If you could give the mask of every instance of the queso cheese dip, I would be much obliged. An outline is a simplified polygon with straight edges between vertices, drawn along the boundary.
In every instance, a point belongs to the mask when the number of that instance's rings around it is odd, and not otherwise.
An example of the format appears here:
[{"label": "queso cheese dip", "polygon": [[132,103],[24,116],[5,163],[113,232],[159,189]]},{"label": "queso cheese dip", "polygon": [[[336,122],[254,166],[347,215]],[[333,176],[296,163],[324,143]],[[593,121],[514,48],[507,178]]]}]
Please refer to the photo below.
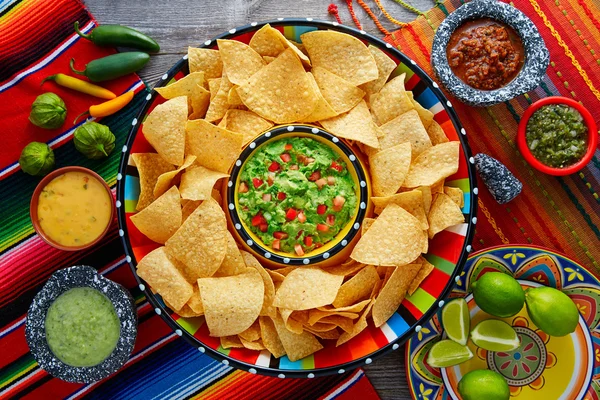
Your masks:
[{"label": "queso cheese dip", "polygon": [[63,246],[74,247],[85,246],[102,235],[110,221],[111,215],[112,199],[109,195],[104,185],[93,176],[85,172],[69,171],[57,177],[45,186],[39,195],[38,208],[38,221],[41,228],[48,238]]}]

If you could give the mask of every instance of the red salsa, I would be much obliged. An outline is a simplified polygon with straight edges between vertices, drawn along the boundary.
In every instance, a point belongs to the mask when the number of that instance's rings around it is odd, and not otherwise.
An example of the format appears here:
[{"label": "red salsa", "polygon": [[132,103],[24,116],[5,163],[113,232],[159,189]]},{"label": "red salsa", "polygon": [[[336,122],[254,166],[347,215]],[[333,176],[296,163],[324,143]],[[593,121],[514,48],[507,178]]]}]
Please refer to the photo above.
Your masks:
[{"label": "red salsa", "polygon": [[447,48],[447,56],[450,67],[456,76],[471,87],[482,90],[494,90],[504,86],[514,79],[522,68],[524,60],[524,48],[520,38],[513,28],[496,20],[488,19],[479,19],[466,22],[455,30],[451,36]]}]

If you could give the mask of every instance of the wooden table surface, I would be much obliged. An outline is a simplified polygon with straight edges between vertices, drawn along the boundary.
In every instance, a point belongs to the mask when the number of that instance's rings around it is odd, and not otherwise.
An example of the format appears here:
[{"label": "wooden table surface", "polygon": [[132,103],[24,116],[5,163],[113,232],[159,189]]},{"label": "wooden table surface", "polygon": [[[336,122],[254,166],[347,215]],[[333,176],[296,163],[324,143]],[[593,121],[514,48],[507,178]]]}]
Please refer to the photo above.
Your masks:
[{"label": "wooden table surface", "polygon": [[[168,0],[121,1],[117,0],[85,0],[86,4],[100,24],[109,23],[123,24],[137,29],[153,37],[161,46],[160,53],[152,56],[151,61],[139,74],[150,86],[154,85],[162,74],[166,71],[185,54],[189,45],[196,45],[229,29],[255,21],[271,20],[280,17],[312,17],[316,19],[334,20],[327,12],[328,5],[332,2],[337,5],[343,22],[354,27],[344,1],[336,0]],[[382,399],[411,399],[405,375],[404,346],[365,367],[366,373]],[[406,10],[392,0],[381,0],[381,3],[392,16],[401,21],[411,21],[417,15]],[[365,31],[380,37],[382,35],[368,16],[358,4],[354,2],[355,12]],[[388,22],[372,0],[364,0],[375,13],[387,30],[392,31],[397,27]],[[406,0],[410,4],[423,11],[427,10],[433,6],[433,0]]]}]

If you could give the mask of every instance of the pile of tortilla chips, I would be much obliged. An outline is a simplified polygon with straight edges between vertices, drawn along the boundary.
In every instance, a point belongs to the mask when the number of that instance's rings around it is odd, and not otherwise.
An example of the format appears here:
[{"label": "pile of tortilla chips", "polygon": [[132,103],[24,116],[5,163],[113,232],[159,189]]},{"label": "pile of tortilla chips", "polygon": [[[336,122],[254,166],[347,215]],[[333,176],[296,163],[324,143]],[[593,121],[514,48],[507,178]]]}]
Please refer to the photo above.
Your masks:
[{"label": "pile of tortilla chips", "polygon": [[[420,106],[404,86],[404,74],[389,79],[397,64],[377,47],[366,46],[353,36],[331,31],[314,31],[301,35],[302,44],[290,42],[277,30],[267,25],[256,32],[249,44],[229,40],[217,40],[219,50],[188,48],[190,75],[156,91],[168,101],[156,107],[143,122],[142,133],[157,152],[132,154],[131,162],[136,164],[141,184],[136,214],[130,219],[142,234],[162,245],[139,261],[136,272],[181,317],[203,317],[212,336],[220,337],[222,348],[266,349],[277,358],[286,355],[294,362],[323,348],[323,341],[332,340],[339,346],[359,334],[371,322],[378,328],[390,318],[407,294],[412,294],[434,267],[421,255],[427,252],[429,239],[448,227],[462,222],[463,191],[444,185],[444,180],[458,170],[459,142],[450,142],[429,111]],[[243,147],[273,125],[293,122],[318,124],[344,140],[368,161],[373,194],[374,214],[363,222],[361,236],[347,261],[331,267],[305,266],[264,267],[252,254],[241,250],[227,227],[219,181],[226,178]]]}]

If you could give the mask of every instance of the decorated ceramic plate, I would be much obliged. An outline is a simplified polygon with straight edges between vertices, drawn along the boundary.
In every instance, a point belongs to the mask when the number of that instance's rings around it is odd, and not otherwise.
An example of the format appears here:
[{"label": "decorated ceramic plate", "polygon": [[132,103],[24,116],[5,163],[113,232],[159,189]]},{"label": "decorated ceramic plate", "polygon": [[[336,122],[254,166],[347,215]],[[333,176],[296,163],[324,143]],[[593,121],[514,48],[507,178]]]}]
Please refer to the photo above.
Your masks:
[{"label": "decorated ceramic plate", "polygon": [[[361,31],[329,22],[319,22],[309,19],[280,19],[267,22],[290,39],[299,43],[301,34],[311,31],[326,29],[340,31],[357,37],[365,43],[376,46],[387,54],[397,65],[390,78],[404,74],[406,89],[412,91],[416,100],[425,108],[430,110],[448,138],[461,143],[458,172],[446,179],[445,185],[460,188],[464,194],[463,214],[466,222],[451,227],[439,233],[430,241],[428,253],[424,256],[436,267],[412,295],[405,298],[397,311],[383,326],[376,328],[371,325],[351,340],[336,348],[334,341],[315,353],[300,360],[292,361],[286,357],[275,358],[269,352],[238,348],[224,349],[220,344],[219,338],[211,337],[203,317],[183,318],[164,305],[160,296],[156,294],[136,275],[140,287],[159,314],[175,332],[201,351],[227,364],[246,371],[282,377],[312,377],[343,372],[372,362],[374,358],[399,347],[438,310],[438,300],[447,296],[457,275],[466,261],[476,221],[477,189],[475,182],[474,162],[467,144],[465,131],[460,124],[450,102],[438,87],[416,63],[388,44]],[[138,231],[129,218],[134,215],[140,191],[138,170],[130,159],[130,154],[153,151],[139,129],[148,113],[165,100],[153,91],[135,121],[124,149],[118,176],[117,204],[120,232],[128,260],[135,274],[137,263],[147,254],[159,246]],[[216,39],[231,39],[248,43],[256,31],[267,23],[263,22],[236,28],[203,43],[200,47],[217,48]],[[167,86],[190,73],[186,56],[164,75],[156,86]]]},{"label": "decorated ceramic plate", "polygon": [[490,271],[499,271],[509,273],[519,281],[524,289],[544,285],[560,289],[574,301],[580,312],[580,322],[575,332],[565,337],[552,337],[539,330],[529,318],[525,308],[515,316],[503,320],[513,326],[522,341],[520,347],[510,352],[492,352],[481,349],[469,342],[469,346],[475,355],[470,361],[454,367],[441,369],[430,367],[426,362],[426,356],[432,345],[445,336],[440,321],[439,312],[406,344],[406,364],[409,384],[413,398],[422,400],[445,399],[459,399],[457,392],[458,383],[463,375],[474,369],[491,369],[501,374],[508,381],[512,399],[600,399],[600,331],[598,327],[600,319],[600,281],[580,264],[548,249],[524,246],[502,246],[489,249],[473,254],[469,259],[464,270],[457,278],[457,285],[449,297],[465,297],[469,306],[472,325],[489,316],[476,306],[471,295],[467,295],[467,288],[483,274]]}]

